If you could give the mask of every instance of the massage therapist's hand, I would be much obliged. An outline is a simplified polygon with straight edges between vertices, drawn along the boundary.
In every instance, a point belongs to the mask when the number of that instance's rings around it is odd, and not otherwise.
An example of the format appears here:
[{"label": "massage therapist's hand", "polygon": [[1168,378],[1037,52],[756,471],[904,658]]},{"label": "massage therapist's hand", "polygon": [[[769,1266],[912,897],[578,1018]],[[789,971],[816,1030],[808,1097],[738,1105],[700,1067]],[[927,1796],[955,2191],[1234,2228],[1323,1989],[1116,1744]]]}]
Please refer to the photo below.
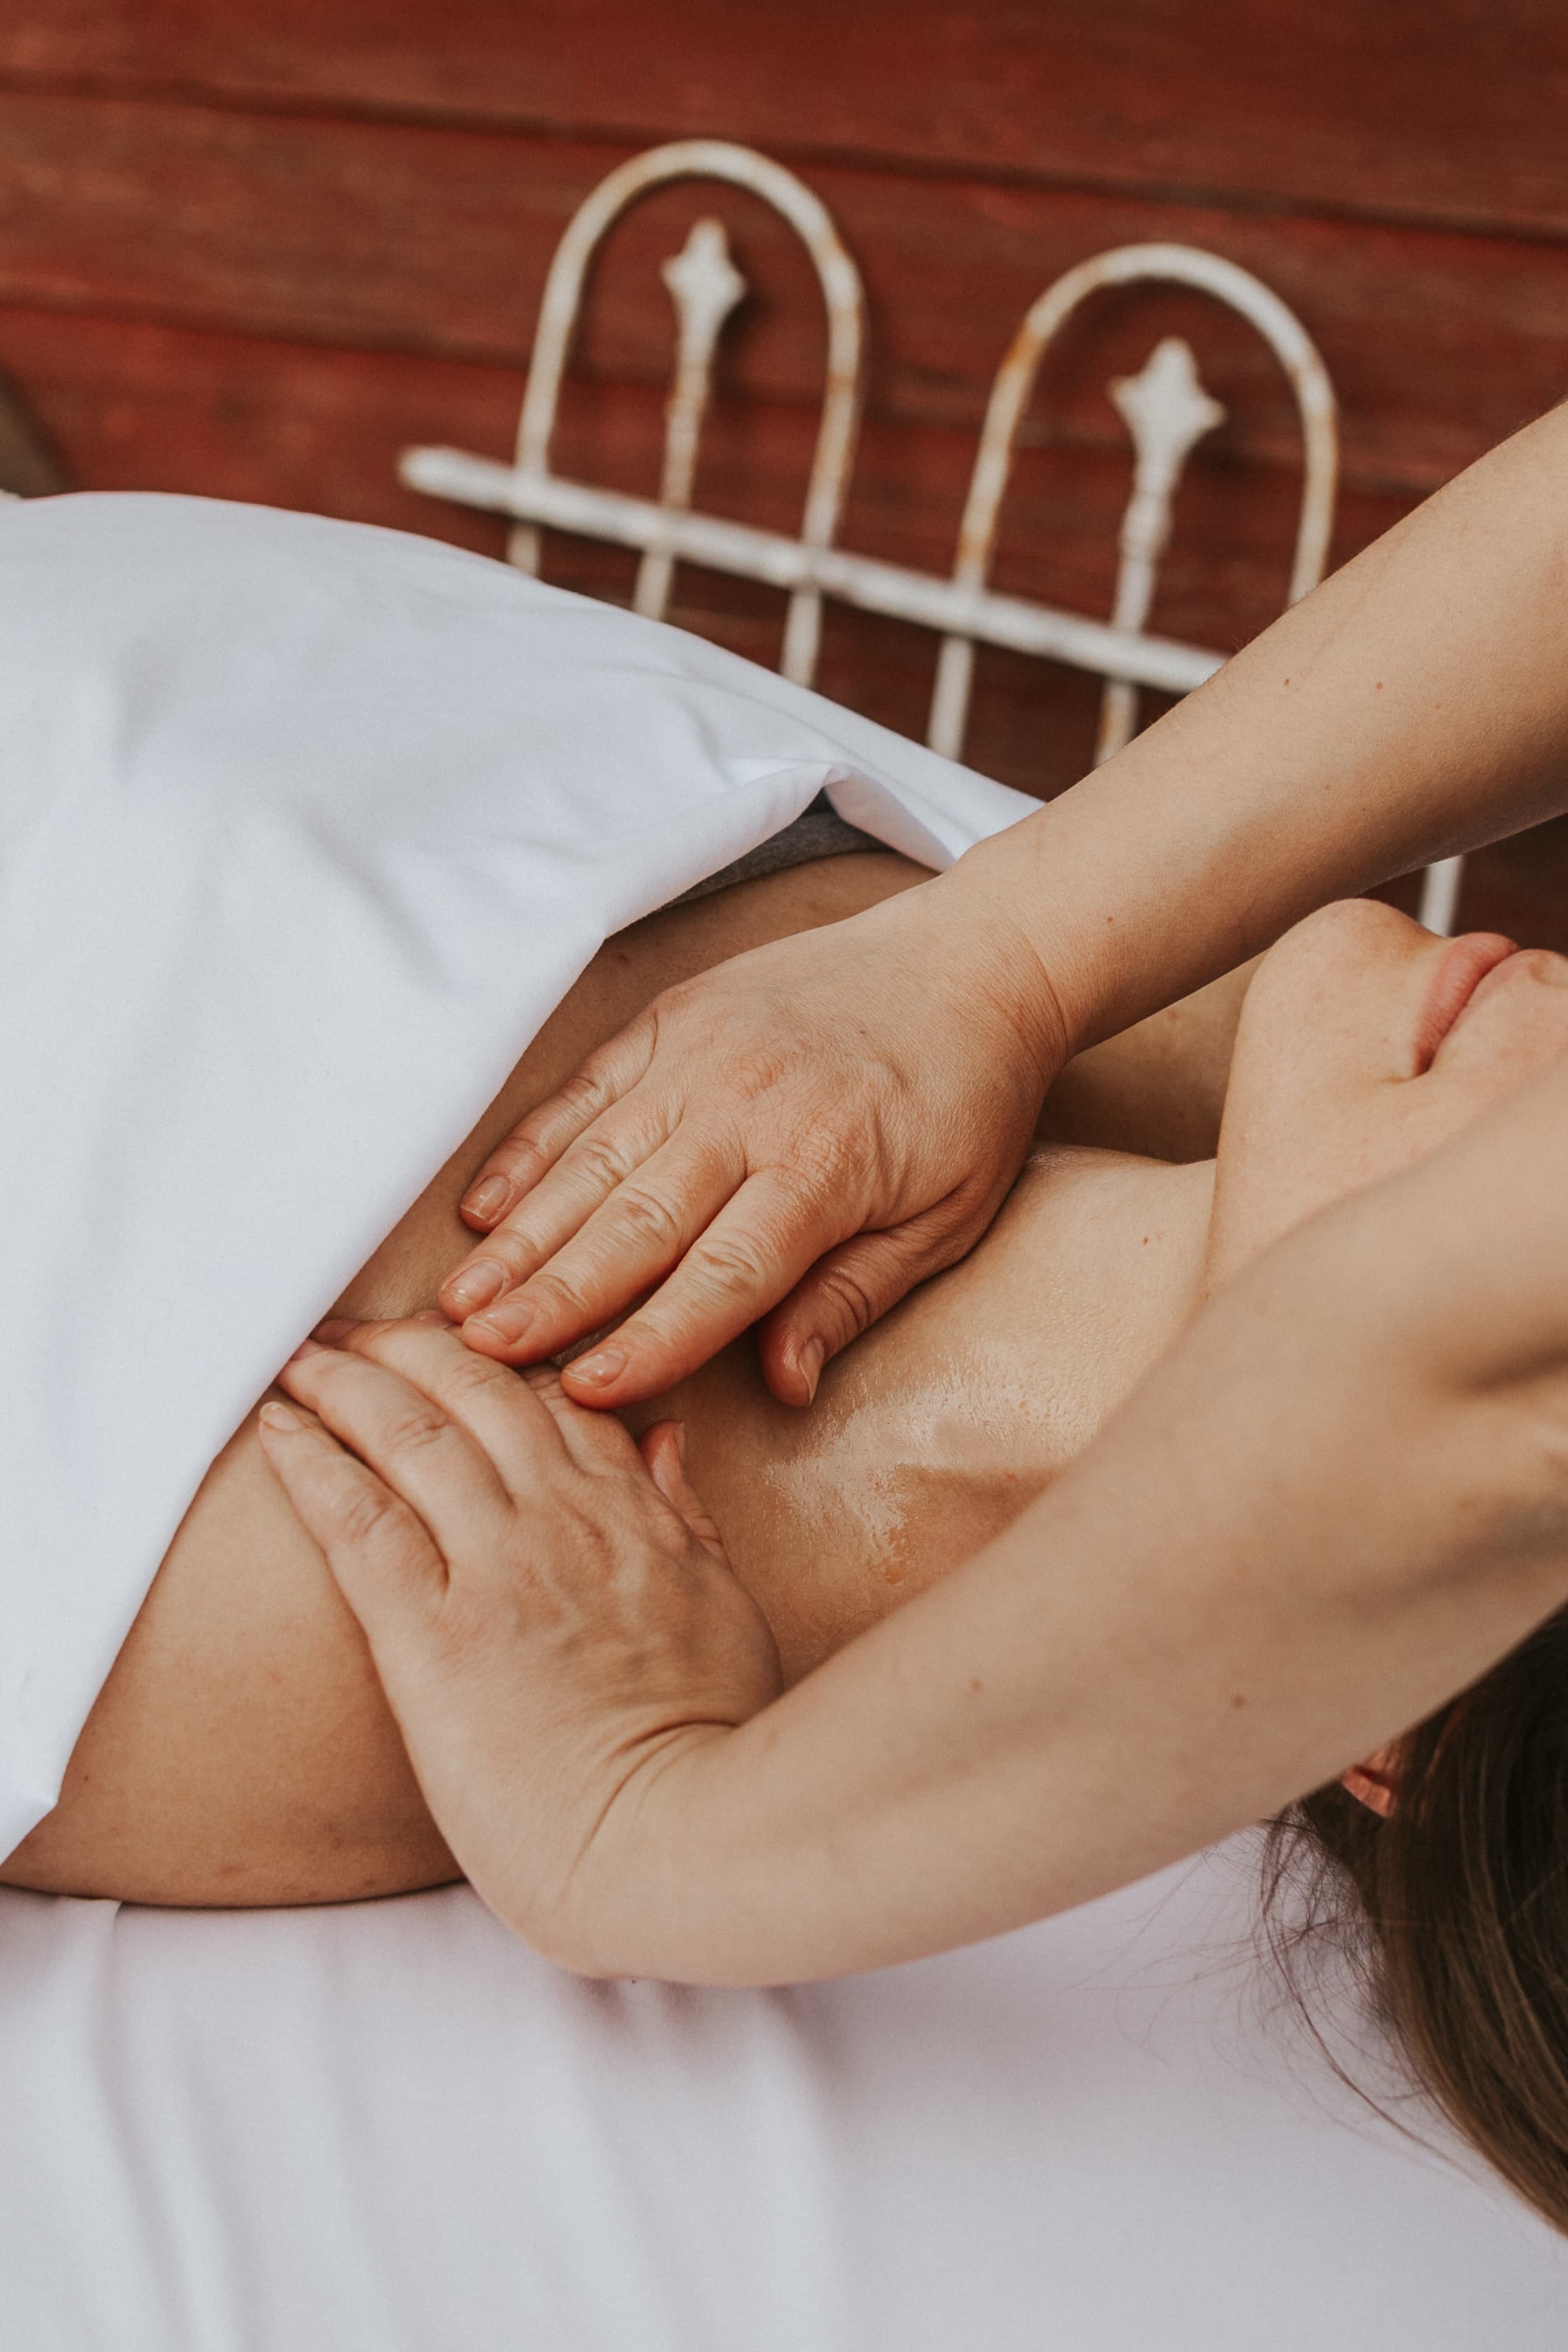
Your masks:
[{"label": "massage therapist's hand", "polygon": [[645,1433],[640,1449],[615,1419],[572,1405],[552,1373],[517,1374],[468,1350],[437,1317],[397,1323],[328,1327],[340,1344],[305,1348],[281,1374],[281,1385],[306,1412],[264,1406],[259,1433],[267,1457],[360,1621],[427,1801],[465,1874],[513,1930],[549,1953],[574,1899],[574,1877],[606,1822],[682,1759],[765,1706],[780,1688],[778,1655],[764,1618],[730,1570],[715,1528],[685,1478],[680,1429],[668,1422]]},{"label": "massage therapist's hand", "polygon": [[281,1383],[315,1418],[261,1422],[267,1454],[363,1625],[437,1826],[498,1916],[552,1958],[584,1972],[741,1985],[795,1981],[917,1958],[1093,1898],[1279,1810],[1463,1689],[1568,1597],[1568,1263],[1562,1207],[1568,1157],[1568,1061],[1559,1062],[1415,1166],[1318,1212],[1222,1286],[1078,1460],[984,1549],[781,1695],[773,1645],[680,1474],[668,1423],[643,1463],[615,1421],[574,1408],[543,1376],[520,1378],[473,1354],[436,1323],[366,1327],[289,1363]]},{"label": "massage therapist's hand", "polygon": [[757,949],[664,993],[516,1129],[479,1172],[463,1213],[490,1237],[444,1285],[440,1300],[471,1348],[512,1363],[538,1361],[599,1328],[651,1289],[653,1296],[603,1345],[563,1372],[571,1394],[595,1406],[624,1406],[658,1392],[695,1370],[770,1308],[760,1343],[764,1376],[782,1402],[809,1402],[823,1363],[923,1279],[963,1256],[988,1225],[1016,1174],[1068,1042],[1037,959],[994,912],[952,913],[946,877],[845,921]]}]

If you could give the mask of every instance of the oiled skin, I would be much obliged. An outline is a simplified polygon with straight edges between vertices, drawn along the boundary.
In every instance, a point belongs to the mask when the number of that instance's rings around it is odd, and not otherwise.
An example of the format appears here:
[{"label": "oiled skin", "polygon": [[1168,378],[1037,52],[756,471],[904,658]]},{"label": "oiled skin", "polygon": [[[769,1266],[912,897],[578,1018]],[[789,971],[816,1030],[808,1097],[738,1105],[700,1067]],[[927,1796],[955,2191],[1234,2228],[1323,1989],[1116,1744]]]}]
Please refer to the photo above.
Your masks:
[{"label": "oiled skin", "polygon": [[[636,1427],[674,1412],[687,1423],[692,1475],[774,1629],[793,1676],[972,1551],[1015,1514],[1084,1443],[1190,1308],[1211,1171],[1047,1143],[1029,1163],[992,1232],[969,1261],[915,1295],[828,1370],[810,1414],[780,1408],[763,1388],[749,1340],[632,1418]],[[342,1900],[434,1885],[457,1874],[419,1793],[358,1628],[261,1458],[252,1412],[207,1473],[76,1748],[59,1805],[0,1869],[0,1880],[41,1889],[170,1904],[249,1905]],[[658,991],[745,946],[844,916],[923,877],[892,854],[864,854],[795,869],[654,917],[608,943],[521,1061],[490,1110],[342,1296],[341,1312],[365,1317],[416,1312],[473,1242],[456,1203],[490,1145]],[[1163,1017],[1128,1048],[1100,1048],[1054,1096],[1057,1128],[1142,1143],[1181,1159],[1212,1148],[1236,990]]]}]

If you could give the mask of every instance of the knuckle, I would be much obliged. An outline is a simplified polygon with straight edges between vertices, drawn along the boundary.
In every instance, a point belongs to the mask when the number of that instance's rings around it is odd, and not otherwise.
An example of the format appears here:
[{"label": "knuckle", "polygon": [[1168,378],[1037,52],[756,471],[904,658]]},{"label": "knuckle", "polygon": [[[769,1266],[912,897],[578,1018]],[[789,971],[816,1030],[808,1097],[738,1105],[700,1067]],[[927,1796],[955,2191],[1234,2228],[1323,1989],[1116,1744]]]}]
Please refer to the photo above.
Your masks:
[{"label": "knuckle", "polygon": [[384,1433],[384,1443],[390,1453],[401,1456],[418,1454],[443,1442],[448,1434],[450,1425],[443,1415],[431,1407],[411,1405],[395,1412]]},{"label": "knuckle", "polygon": [[709,1241],[694,1255],[690,1269],[691,1278],[720,1299],[749,1298],[764,1278],[757,1246],[744,1236],[734,1235]]},{"label": "knuckle", "polygon": [[820,1277],[819,1295],[831,1310],[835,1310],[853,1333],[864,1332],[878,1317],[880,1307],[873,1293],[863,1279],[848,1265],[827,1268]]},{"label": "knuckle", "polygon": [[[554,1101],[573,1116],[586,1120],[597,1117],[611,1097],[599,1056],[595,1054],[558,1089]],[[531,1122],[525,1122],[522,1133]]]},{"label": "knuckle", "polygon": [[552,1101],[584,1120],[594,1118],[640,1081],[651,1059],[656,1032],[647,1009],[624,1030],[589,1053],[571,1077],[557,1091]]},{"label": "knuckle", "polygon": [[678,1246],[681,1238],[680,1220],[668,1201],[645,1185],[624,1185],[616,1202],[616,1218],[625,1233],[669,1249]]},{"label": "knuckle", "polygon": [[545,1130],[531,1118],[516,1129],[493,1150],[479,1176],[500,1173],[510,1178],[520,1177],[531,1170],[540,1170],[550,1163],[552,1157]]},{"label": "knuckle", "polygon": [[509,1283],[515,1284],[527,1280],[539,1262],[539,1253],[523,1230],[510,1223],[497,1228],[474,1253],[474,1262],[483,1261],[499,1265]]},{"label": "knuckle", "polygon": [[352,1491],[343,1496],[337,1512],[336,1538],[346,1547],[355,1550],[379,1549],[397,1540],[403,1531],[395,1500],[379,1486],[356,1479]]},{"label": "knuckle", "polygon": [[814,1121],[798,1139],[792,1156],[794,1174],[801,1190],[816,1195],[841,1193],[852,1179],[858,1184],[864,1172],[867,1153],[865,1129],[858,1124],[849,1129],[838,1121],[822,1119]]},{"label": "knuckle", "polygon": [[613,1132],[589,1133],[574,1144],[567,1157],[572,1174],[577,1178],[586,1178],[591,1184],[604,1192],[617,1186],[634,1160],[626,1145]]},{"label": "knuckle", "polygon": [[623,1092],[638,1084],[647,1070],[658,1044],[657,1001],[638,1013],[626,1026],[588,1055],[583,1066],[584,1073],[609,1097]]},{"label": "knuckle", "polygon": [[536,1314],[547,1318],[578,1313],[582,1303],[574,1286],[570,1270],[561,1271],[552,1266],[531,1276],[526,1284],[528,1302]]},{"label": "knuckle", "polygon": [[441,1387],[442,1394],[458,1404],[480,1396],[487,1391],[514,1385],[515,1376],[507,1367],[490,1359],[473,1353],[466,1353],[464,1361],[451,1363],[443,1370]]}]

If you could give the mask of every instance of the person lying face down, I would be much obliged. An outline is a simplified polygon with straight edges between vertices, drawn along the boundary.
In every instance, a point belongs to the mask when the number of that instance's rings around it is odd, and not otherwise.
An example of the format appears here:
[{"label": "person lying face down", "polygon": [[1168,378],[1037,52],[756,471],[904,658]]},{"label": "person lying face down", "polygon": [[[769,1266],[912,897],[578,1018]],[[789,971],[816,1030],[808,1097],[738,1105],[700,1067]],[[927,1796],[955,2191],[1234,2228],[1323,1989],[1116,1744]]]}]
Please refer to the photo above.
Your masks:
[{"label": "person lying face down", "polygon": [[[1383,907],[1352,901],[1310,917],[1262,960],[1228,1047],[1244,975],[1077,1064],[996,1223],[973,1257],[917,1293],[828,1368],[811,1415],[781,1409],[761,1381],[749,1341],[634,1414],[662,1487],[724,1548],[703,1612],[730,1643],[752,1712],[997,1535],[1058,1478],[1197,1310],[1288,1230],[1342,1195],[1416,1163],[1568,1052],[1568,962],[1487,936],[1441,942]],[[425,1721],[397,1687],[423,1796],[356,1626],[263,1462],[252,1421],[209,1473],[79,1746],[61,1804],[0,1871],[9,1884],[174,1903],[329,1901],[436,1883],[463,1865],[506,1916],[507,1823],[547,1805],[552,1743],[508,1686],[509,1644],[486,1626],[473,1665]],[[1316,1857],[1355,1885],[1392,2023],[1459,2124],[1553,2220],[1568,2221],[1568,2013],[1546,1954],[1563,1948],[1562,1619],[1554,1618],[1468,1694],[1309,1796],[1288,1820]],[[465,1147],[339,1302],[345,1317],[404,1316],[426,1307],[467,1244],[454,1205],[478,1156],[593,1043],[671,980],[762,939],[840,916],[919,878],[904,861],[880,854],[796,870],[651,919],[607,947]],[[429,1324],[363,1338],[378,1364],[327,1349],[289,1368],[287,1388],[363,1445],[353,1380],[461,1349]],[[1067,1793],[1062,1834],[1112,1853],[1064,1877],[1069,1896],[1130,1874]],[[591,1445],[626,1446],[617,1426],[552,1400]],[[672,1416],[685,1430],[684,1472],[666,1433]],[[1220,1826],[1193,1808],[1191,1844]],[[498,1706],[509,1718],[503,1758],[492,1733]],[[421,1398],[394,1381],[405,1421]]]}]

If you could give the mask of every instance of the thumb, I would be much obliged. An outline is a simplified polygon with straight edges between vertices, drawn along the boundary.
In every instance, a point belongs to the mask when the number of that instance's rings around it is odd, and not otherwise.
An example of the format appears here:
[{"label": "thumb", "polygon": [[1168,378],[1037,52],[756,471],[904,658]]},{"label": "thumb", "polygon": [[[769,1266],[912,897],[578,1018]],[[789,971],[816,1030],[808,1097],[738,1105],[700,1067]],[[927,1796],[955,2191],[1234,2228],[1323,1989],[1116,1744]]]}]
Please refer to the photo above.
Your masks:
[{"label": "thumb", "polygon": [[813,1401],[823,1365],[901,1300],[912,1287],[964,1256],[990,1221],[988,1216],[973,1217],[957,1225],[947,1203],[888,1231],[861,1234],[826,1253],[762,1324],[758,1336],[761,1364],[767,1385],[780,1402],[805,1406]]},{"label": "thumb", "polygon": [[683,1423],[668,1420],[649,1427],[638,1441],[638,1450],[654,1485],[705,1547],[721,1559],[726,1557],[718,1527],[690,1484],[686,1471],[686,1434]]}]

